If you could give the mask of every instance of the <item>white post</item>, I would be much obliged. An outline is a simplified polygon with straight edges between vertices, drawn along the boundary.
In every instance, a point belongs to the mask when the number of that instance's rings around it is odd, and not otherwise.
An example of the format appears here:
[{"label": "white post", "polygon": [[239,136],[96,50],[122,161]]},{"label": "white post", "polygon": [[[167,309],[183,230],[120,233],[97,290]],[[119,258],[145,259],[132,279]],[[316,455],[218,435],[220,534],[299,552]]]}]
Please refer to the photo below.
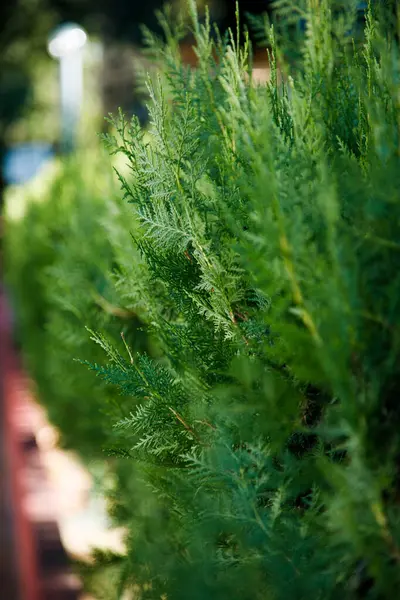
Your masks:
[{"label": "white post", "polygon": [[60,74],[60,94],[61,116],[61,133],[62,145],[66,151],[72,150],[75,145],[81,109],[83,88],[83,63],[81,50],[72,54],[60,58],[59,68]]},{"label": "white post", "polygon": [[66,24],[57,29],[51,37],[49,41],[48,48],[50,55],[59,60],[60,94],[61,120],[61,145],[64,152],[68,152],[72,151],[75,145],[83,95],[83,46],[85,45],[87,37],[83,29],[76,25],[72,24]]}]

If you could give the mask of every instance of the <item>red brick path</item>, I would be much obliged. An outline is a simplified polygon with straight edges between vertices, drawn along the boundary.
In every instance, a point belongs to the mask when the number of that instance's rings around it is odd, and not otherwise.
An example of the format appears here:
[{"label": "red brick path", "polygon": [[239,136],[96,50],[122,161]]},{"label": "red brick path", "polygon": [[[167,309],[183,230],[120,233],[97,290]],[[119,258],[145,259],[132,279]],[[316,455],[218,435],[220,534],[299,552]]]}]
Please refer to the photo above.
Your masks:
[{"label": "red brick path", "polygon": [[56,519],[57,508],[52,489],[49,484],[35,437],[36,423],[41,414],[32,397],[12,343],[10,314],[4,294],[0,288],[0,421],[1,431],[0,454],[1,461],[0,480],[0,491],[2,502],[0,528],[2,535],[0,542],[0,571],[3,600],[78,600],[81,588],[79,580],[72,573],[62,544]]}]

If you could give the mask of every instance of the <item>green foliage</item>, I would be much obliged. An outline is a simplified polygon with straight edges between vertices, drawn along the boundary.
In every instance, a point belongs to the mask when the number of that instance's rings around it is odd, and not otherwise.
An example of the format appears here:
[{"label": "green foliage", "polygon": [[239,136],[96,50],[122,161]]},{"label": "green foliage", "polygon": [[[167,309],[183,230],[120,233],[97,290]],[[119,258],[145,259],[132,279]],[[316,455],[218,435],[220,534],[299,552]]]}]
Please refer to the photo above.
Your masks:
[{"label": "green foliage", "polygon": [[[63,443],[82,452],[85,457],[101,457],[107,440],[111,438],[109,428],[110,419],[126,415],[121,402],[100,383],[95,381],[73,358],[80,353],[92,361],[102,359],[102,351],[90,342],[85,325],[109,331],[116,335],[123,331],[129,340],[133,334],[138,348],[146,348],[139,316],[116,304],[117,298],[114,289],[114,264],[124,230],[120,232],[114,248],[113,231],[130,217],[114,204],[116,190],[103,156],[96,159],[88,155],[84,158],[85,172],[79,156],[54,165],[22,193],[16,188],[8,192],[6,214],[5,258],[7,279],[12,291],[17,320],[16,340],[22,345],[25,362],[38,387],[40,398],[46,407],[52,421],[61,429]],[[125,236],[125,249],[130,245],[135,255],[128,230]],[[110,234],[105,235],[104,226]]]},{"label": "green foliage", "polygon": [[[390,7],[368,8],[364,34],[352,42],[349,25],[355,15],[324,0],[308,0],[299,11],[306,24],[295,65],[285,63],[284,24],[294,16],[283,11],[278,25],[267,30],[272,78],[266,86],[253,84],[250,45],[239,45],[239,33],[213,36],[210,22],[199,24],[194,1],[189,3],[199,65],[194,71],[183,66],[174,40],[166,45],[148,35],[151,50],[165,66],[158,77],[148,79],[150,128],[145,135],[136,119],[128,123],[121,114],[114,122],[118,134],[104,137],[112,152],[121,153],[129,167],[118,175],[125,200],[120,221],[107,212],[101,228],[92,208],[75,214],[79,236],[65,238],[63,276],[42,286],[55,298],[51,313],[63,331],[63,304],[90,306],[90,264],[99,278],[109,271],[108,250],[117,271],[106,287],[114,304],[140,316],[152,343],[146,352],[137,347],[135,335],[120,338],[111,320],[85,314],[64,329],[95,343],[63,346],[54,342],[45,370],[54,387],[64,380],[66,353],[87,362],[98,377],[92,380],[90,412],[94,411],[95,382],[105,381],[100,398],[118,401],[124,416],[109,413],[103,422],[105,437],[117,436],[119,453],[128,457],[116,463],[109,507],[117,522],[128,527],[125,559],[105,557],[98,563],[119,570],[119,597],[127,589],[142,599],[278,599],[395,598],[400,581],[399,439],[400,291],[400,87],[398,31],[383,18]],[[88,262],[75,268],[78,240],[87,239]],[[76,271],[82,287],[65,287]],[[85,383],[90,380],[84,365],[79,363]],[[49,367],[63,357],[57,374]],[[41,300],[45,320],[48,309]]]}]

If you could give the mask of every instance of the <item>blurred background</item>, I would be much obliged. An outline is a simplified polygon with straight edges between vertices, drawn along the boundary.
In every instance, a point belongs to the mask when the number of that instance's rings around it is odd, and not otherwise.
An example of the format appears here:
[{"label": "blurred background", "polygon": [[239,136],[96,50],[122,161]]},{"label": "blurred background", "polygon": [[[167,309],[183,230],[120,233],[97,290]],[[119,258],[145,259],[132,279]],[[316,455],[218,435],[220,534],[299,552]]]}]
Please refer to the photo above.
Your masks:
[{"label": "blurred background", "polygon": [[[9,220],[21,218],[32,198],[48,198],[50,202],[57,202],[57,192],[47,192],[62,155],[80,155],[85,157],[78,174],[91,190],[104,184],[97,182],[96,168],[89,168],[90,152],[99,153],[98,133],[107,130],[105,116],[121,108],[128,115],[136,114],[144,124],[147,118],[145,102],[139,83],[141,69],[151,67],[142,56],[143,25],[161,36],[156,14],[163,4],[157,0],[4,0],[0,5],[0,261],[4,259],[2,239],[7,215]],[[1,436],[0,459],[0,577],[1,597],[5,600],[75,600],[84,598],[81,583],[70,567],[70,559],[88,559],[92,547],[110,548],[117,552],[121,545],[121,532],[110,527],[104,502],[96,482],[96,467],[89,471],[74,454],[58,447],[58,431],[47,422],[46,415],[34,399],[33,388],[24,371],[14,330],[22,325],[13,321],[17,312],[1,278],[0,284],[0,418]],[[211,19],[223,30],[235,25],[236,2],[232,0],[208,0]],[[261,14],[272,10],[270,0],[240,0],[239,13]],[[254,76],[261,80],[268,78],[267,54],[262,50],[255,54]],[[181,52],[185,62],[195,64],[190,38],[181,41]],[[186,11],[186,0],[174,0],[171,4],[172,15]],[[36,320],[40,318],[40,297],[27,301]],[[26,246],[20,248],[21,260],[31,252],[28,229]],[[199,15],[204,14],[204,1],[198,0]],[[41,353],[37,341],[35,351]],[[15,250],[13,260],[19,259]]]},{"label": "blurred background", "polygon": [[[9,0],[1,4],[0,13],[0,195],[7,184],[22,183],[32,177],[44,162],[60,149],[62,128],[60,104],[66,100],[60,97],[59,73],[60,57],[49,55],[49,43],[61,24],[73,23],[84,30],[87,37],[80,49],[84,72],[84,92],[82,100],[72,88],[76,83],[77,73],[72,69],[64,83],[78,104],[81,115],[79,126],[79,139],[89,145],[97,131],[104,129],[103,117],[121,107],[126,113],[137,113],[141,119],[146,119],[146,112],[135,84],[138,56],[143,40],[142,25],[160,34],[156,13],[164,4],[157,0],[142,2],[138,0]],[[210,0],[207,4],[212,19],[223,30],[235,24],[236,1],[232,0]],[[271,10],[271,0],[242,0],[239,4],[241,13],[259,14]],[[182,54],[188,62],[194,61],[190,39],[182,42]],[[186,11],[186,0],[174,0],[171,5],[175,14]],[[205,3],[201,0],[198,3],[200,14]]]}]

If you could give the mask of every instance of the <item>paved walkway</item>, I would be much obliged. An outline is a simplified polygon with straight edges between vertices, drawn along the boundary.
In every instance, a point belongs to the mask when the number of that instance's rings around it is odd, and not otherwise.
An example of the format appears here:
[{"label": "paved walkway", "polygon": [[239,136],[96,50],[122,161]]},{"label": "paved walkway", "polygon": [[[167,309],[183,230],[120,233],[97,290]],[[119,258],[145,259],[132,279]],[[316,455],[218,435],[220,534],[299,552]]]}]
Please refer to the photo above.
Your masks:
[{"label": "paved walkway", "polygon": [[[71,571],[67,554],[84,560],[89,558],[93,547],[123,551],[123,531],[110,528],[104,499],[94,492],[91,477],[72,453],[62,451],[57,447],[58,433],[48,422],[44,411],[36,402],[31,392],[32,386],[26,378],[11,340],[11,320],[5,297],[0,288],[0,493],[2,501],[0,515],[0,587],[4,600],[83,600],[95,600],[83,596],[80,582]],[[8,592],[3,594],[3,585]]]},{"label": "paved walkway", "polygon": [[0,419],[2,430],[0,455],[1,463],[1,478],[0,483],[2,499],[1,521],[0,526],[4,537],[1,541],[1,572],[5,582],[1,581],[2,597],[6,600],[78,600],[82,585],[71,570],[66,552],[61,542],[57,520],[57,507],[52,487],[49,482],[36,439],[35,432],[43,415],[34,402],[11,341],[10,329],[10,315],[4,295],[0,290],[0,384],[1,394]]}]

